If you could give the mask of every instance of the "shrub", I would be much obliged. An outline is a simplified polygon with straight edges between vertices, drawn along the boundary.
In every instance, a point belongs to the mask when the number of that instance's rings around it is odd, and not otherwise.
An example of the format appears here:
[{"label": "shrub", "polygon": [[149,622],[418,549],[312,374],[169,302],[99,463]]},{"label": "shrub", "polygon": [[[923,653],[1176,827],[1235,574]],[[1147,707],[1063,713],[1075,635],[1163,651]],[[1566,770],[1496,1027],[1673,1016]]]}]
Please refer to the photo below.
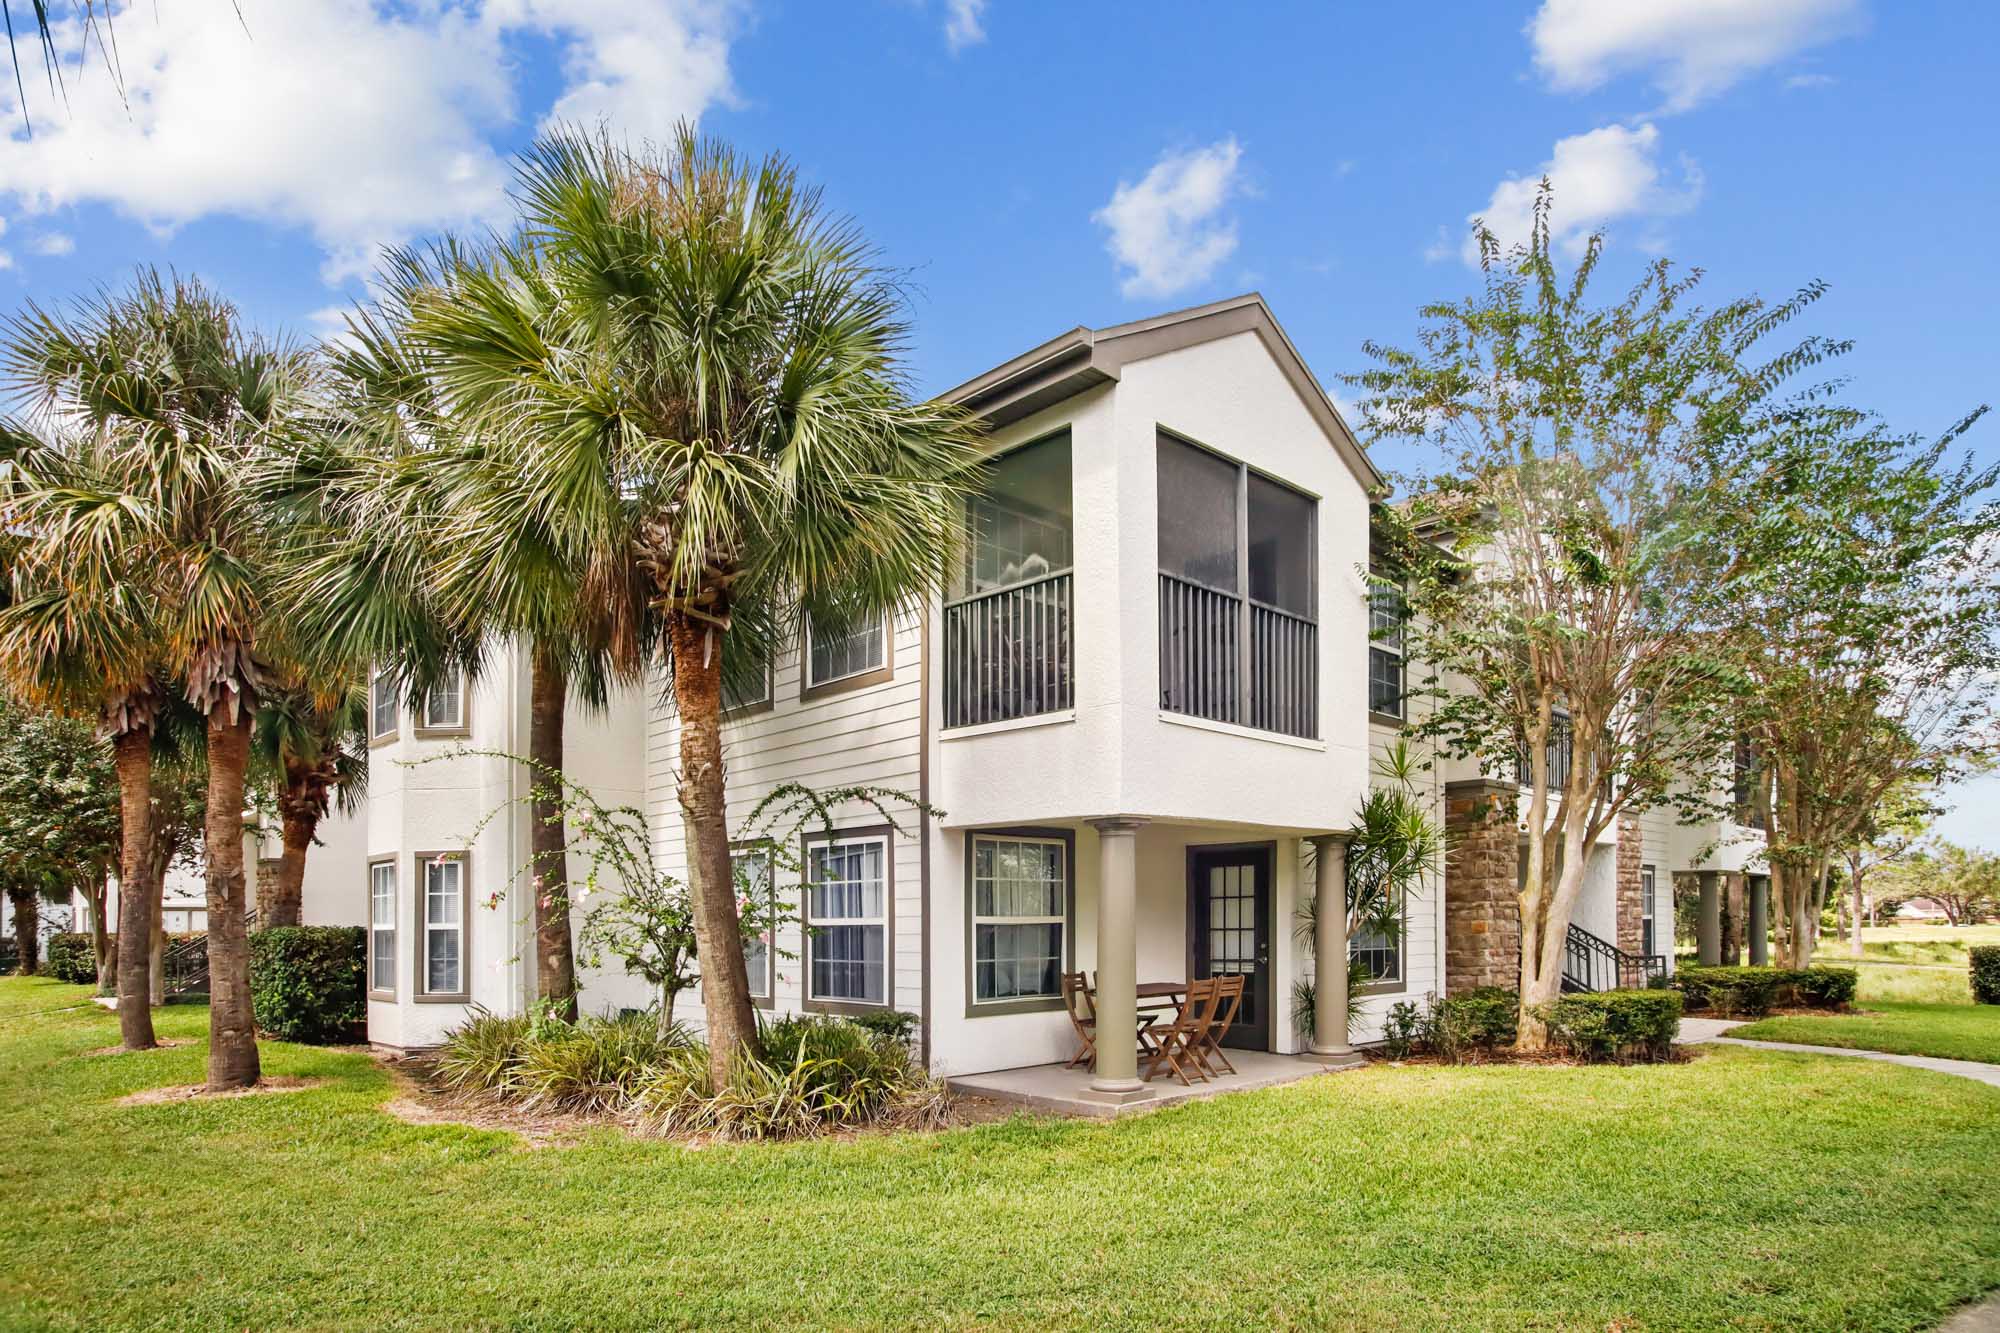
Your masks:
[{"label": "shrub", "polygon": [[1480,987],[1457,996],[1432,997],[1416,1028],[1417,1040],[1428,1053],[1449,1064],[1475,1061],[1499,1047],[1511,1044],[1517,1036],[1519,1007],[1517,992],[1498,987]]},{"label": "shrub", "polygon": [[520,1065],[522,1048],[530,1038],[533,1021],[528,1015],[500,1016],[475,1005],[471,1018],[446,1034],[436,1056],[433,1071],[436,1078],[447,1090],[461,1095],[490,1094],[502,1097],[512,1092],[514,1076]]},{"label": "shrub", "polygon": [[[65,932],[52,936],[48,941],[43,970],[44,975],[66,983],[95,985],[98,980],[93,941],[89,933]],[[115,935],[109,939],[115,950]]]},{"label": "shrub", "polygon": [[1384,1053],[1392,1060],[1401,1060],[1409,1055],[1423,1034],[1424,1012],[1416,1005],[1406,1001],[1391,1005],[1384,1022],[1381,1045]]},{"label": "shrub", "polygon": [[1722,1016],[1737,1017],[1756,1017],[1769,1013],[1788,975],[1778,969],[1755,967],[1696,966],[1681,968],[1673,978],[1673,988],[1680,991],[1689,1009],[1709,1009]]},{"label": "shrub", "polygon": [[574,1025],[551,1026],[532,1034],[521,1044],[510,1090],[526,1108],[584,1112],[619,1112],[669,1054],[689,1044],[685,1031],[676,1025],[663,1031],[654,1013],[643,1012],[616,1017],[584,1017]]},{"label": "shrub", "polygon": [[250,981],[254,1015],[260,1029],[279,1040],[319,1044],[350,1040],[365,1034],[365,935],[361,927],[276,927],[250,933]]},{"label": "shrub", "polygon": [[1854,1000],[1858,985],[1858,971],[1850,967],[1814,966],[1797,973],[1793,986],[1795,1000],[1799,1005],[1830,1009],[1845,1009]]},{"label": "shrub", "polygon": [[1657,1061],[1669,1058],[1682,1011],[1682,996],[1672,991],[1642,989],[1565,995],[1535,1010],[1547,1025],[1553,1042],[1584,1061]]},{"label": "shrub", "polygon": [[1976,945],[1969,950],[1970,983],[1974,1002],[1980,1004],[2000,1004],[2000,945]]},{"label": "shrub", "polygon": [[887,1010],[854,1015],[849,1021],[873,1033],[908,1044],[918,1028],[919,1020],[918,1015],[904,1011]]}]

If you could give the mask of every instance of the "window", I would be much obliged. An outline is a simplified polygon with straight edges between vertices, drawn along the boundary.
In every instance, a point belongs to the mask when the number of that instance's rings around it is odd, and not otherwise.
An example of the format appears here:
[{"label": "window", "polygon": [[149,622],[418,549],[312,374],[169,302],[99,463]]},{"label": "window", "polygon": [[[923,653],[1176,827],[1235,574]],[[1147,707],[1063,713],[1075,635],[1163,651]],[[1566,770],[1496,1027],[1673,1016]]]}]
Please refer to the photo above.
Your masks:
[{"label": "window", "polygon": [[417,858],[422,892],[420,924],[421,932],[420,989],[426,996],[460,998],[467,993],[465,974],[465,921],[468,891],[465,858],[462,854],[438,854]]},{"label": "window", "polygon": [[1655,866],[1642,865],[1640,870],[1641,886],[1641,956],[1650,957],[1655,953],[1656,883]]},{"label": "window", "polygon": [[775,896],[770,854],[766,850],[750,849],[734,852],[732,861],[739,897],[743,903],[754,906],[765,915],[766,928],[758,937],[745,940],[745,958],[750,996],[769,1000],[773,994],[773,965],[770,924],[775,915]]},{"label": "window", "polygon": [[396,868],[393,860],[372,863],[369,868],[369,910],[368,973],[370,991],[392,998],[395,990],[396,958]]},{"label": "window", "polygon": [[1405,609],[1400,589],[1378,583],[1370,586],[1369,708],[1371,712],[1401,719],[1404,715],[1404,694],[1403,621]]},{"label": "window", "polygon": [[1365,926],[1356,932],[1350,943],[1350,958],[1361,961],[1367,968],[1370,983],[1389,983],[1402,981],[1401,946],[1402,932],[1400,928],[1384,930],[1376,926]]},{"label": "window", "polygon": [[725,636],[724,663],[721,704],[725,712],[762,708],[771,704],[773,699],[773,677],[772,664],[767,654],[759,661],[746,663],[742,670],[731,670],[729,644],[733,642],[747,653],[744,641]]},{"label": "window", "polygon": [[818,687],[886,670],[888,662],[888,635],[886,618],[880,615],[865,620],[843,633],[820,635],[808,624],[808,688]]},{"label": "window", "polygon": [[426,692],[423,701],[421,723],[423,728],[429,730],[458,731],[464,728],[464,692],[462,675],[454,670],[449,676]]},{"label": "window", "polygon": [[843,839],[809,847],[806,904],[807,1000],[869,1006],[889,1004],[888,940],[888,841],[885,835]]},{"label": "window", "polygon": [[1318,668],[1316,609],[1316,500],[1302,492],[1161,432],[1157,438],[1160,679],[1161,710],[1301,737],[1317,736]]},{"label": "window", "polygon": [[1066,953],[1070,891],[1068,843],[1056,838],[973,835],[970,870],[974,1005],[1058,998]]},{"label": "window", "polygon": [[370,713],[370,737],[376,740],[392,737],[396,734],[400,699],[397,683],[393,673],[377,667],[371,682]]},{"label": "window", "polygon": [[1000,456],[988,466],[983,491],[967,501],[968,542],[953,592],[959,598],[1031,582],[1072,567],[1071,443],[1067,432]]}]

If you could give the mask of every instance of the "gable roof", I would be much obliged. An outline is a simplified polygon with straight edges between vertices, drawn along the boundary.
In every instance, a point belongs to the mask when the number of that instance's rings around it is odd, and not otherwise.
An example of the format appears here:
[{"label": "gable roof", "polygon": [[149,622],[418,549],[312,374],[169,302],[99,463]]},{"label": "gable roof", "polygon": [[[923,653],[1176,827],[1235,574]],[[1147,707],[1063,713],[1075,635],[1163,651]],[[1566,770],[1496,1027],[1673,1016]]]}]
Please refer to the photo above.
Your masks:
[{"label": "gable roof", "polygon": [[1212,303],[1101,329],[1078,326],[944,393],[943,399],[968,408],[996,427],[1018,420],[1094,386],[1119,379],[1127,363],[1246,332],[1254,332],[1360,484],[1372,493],[1384,487],[1386,481],[1356,441],[1339,413],[1261,297],[1255,292]]}]

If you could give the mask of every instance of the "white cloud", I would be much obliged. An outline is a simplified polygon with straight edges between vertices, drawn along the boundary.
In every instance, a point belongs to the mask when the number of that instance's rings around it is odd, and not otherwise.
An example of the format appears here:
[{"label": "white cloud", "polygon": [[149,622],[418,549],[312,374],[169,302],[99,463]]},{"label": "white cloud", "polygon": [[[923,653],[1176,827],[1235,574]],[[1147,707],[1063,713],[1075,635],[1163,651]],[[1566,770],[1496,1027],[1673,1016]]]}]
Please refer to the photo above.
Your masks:
[{"label": "white cloud", "polygon": [[1125,297],[1170,296],[1206,280],[1237,248],[1236,222],[1224,210],[1239,189],[1240,146],[1233,136],[1206,147],[1166,153],[1136,185],[1120,180],[1110,201],[1092,217],[1110,230],[1108,249],[1125,273],[1120,288]]},{"label": "white cloud", "polygon": [[949,49],[955,54],[966,47],[985,42],[986,34],[983,25],[983,16],[988,0],[944,0],[947,17],[944,32]]},{"label": "white cloud", "polygon": [[[1486,207],[1468,216],[1468,223],[1482,219],[1506,250],[1529,239],[1539,181],[1546,175],[1553,188],[1551,231],[1555,243],[1570,254],[1580,253],[1590,234],[1619,219],[1664,217],[1687,211],[1699,200],[1703,182],[1699,167],[1684,155],[1680,160],[1681,180],[1670,183],[1659,163],[1660,132],[1650,123],[1635,128],[1613,125],[1557,141],[1551,158],[1533,175],[1510,178],[1496,186]],[[1460,257],[1471,266],[1480,261],[1476,240],[1468,233],[1460,246]]]},{"label": "white cloud", "polygon": [[[728,95],[727,41],[734,11],[720,0],[477,0],[388,12],[367,0],[242,0],[240,23],[234,4],[139,5],[118,18],[119,55],[129,111],[100,64],[70,71],[68,107],[51,104],[45,89],[28,81],[34,136],[26,134],[11,80],[0,91],[0,123],[12,126],[0,140],[0,193],[31,213],[82,202],[104,203],[155,228],[169,229],[204,216],[228,215],[305,228],[322,248],[329,282],[369,271],[379,245],[445,227],[474,227],[505,218],[509,169],[487,136],[520,120],[517,62],[508,42],[528,34],[553,40],[562,50],[562,85],[548,114],[591,122],[603,115],[622,133],[650,137]],[[73,23],[58,48],[78,50]]]},{"label": "white cloud", "polygon": [[1667,110],[1684,110],[1726,89],[1746,75],[1806,48],[1852,32],[1860,20],[1860,0],[1546,0],[1528,26],[1536,65],[1555,90],[1588,91],[1623,73],[1647,72],[1667,99]]},{"label": "white cloud", "polygon": [[48,232],[37,236],[31,244],[31,248],[35,254],[48,257],[58,257],[68,255],[74,251],[75,244],[72,238],[62,232]]}]

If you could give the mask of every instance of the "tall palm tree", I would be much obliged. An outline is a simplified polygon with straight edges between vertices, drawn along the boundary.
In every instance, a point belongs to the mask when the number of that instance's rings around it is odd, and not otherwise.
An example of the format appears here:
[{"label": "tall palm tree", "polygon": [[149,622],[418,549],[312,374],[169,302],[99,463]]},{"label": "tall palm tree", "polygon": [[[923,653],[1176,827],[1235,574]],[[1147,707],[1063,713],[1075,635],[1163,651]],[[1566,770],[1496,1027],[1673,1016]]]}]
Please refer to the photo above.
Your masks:
[{"label": "tall palm tree", "polygon": [[314,379],[309,355],[256,337],[242,327],[234,307],[196,282],[142,271],[128,293],[98,295],[63,313],[31,305],[14,323],[4,359],[14,380],[52,414],[74,416],[102,441],[105,490],[82,493],[43,490],[37,497],[38,536],[58,540],[85,537],[106,508],[130,517],[121,552],[153,599],[168,663],[206,723],[208,802],[203,835],[206,863],[210,1012],[209,1087],[218,1090],[254,1085],[261,1075],[249,991],[242,838],[245,780],[254,714],[267,679],[258,639],[279,635],[283,624],[270,599],[272,536],[254,484],[263,453],[290,448],[283,439]]},{"label": "tall palm tree", "polygon": [[[651,605],[662,618],[680,729],[680,792],[713,1075],[726,1084],[736,1050],[757,1045],[731,869],[719,720],[725,640],[811,615],[834,625],[896,610],[942,587],[955,554],[977,453],[974,424],[951,406],[914,401],[899,359],[907,335],[902,291],[849,222],[831,215],[780,157],[753,163],[684,126],[664,154],[626,149],[606,137],[556,132],[532,148],[518,174],[524,236],[550,289],[548,317],[518,335],[479,412],[503,451],[532,440],[539,463],[519,458],[514,465],[590,475],[589,493],[619,503],[618,532],[647,578]],[[559,547],[596,551],[607,529],[595,509],[562,503],[569,490],[552,484],[533,499]]]},{"label": "tall palm tree", "polygon": [[[0,494],[5,496],[0,541],[7,563],[4,606],[0,606],[0,674],[15,695],[67,715],[92,717],[112,744],[120,794],[119,926],[129,945],[117,953],[116,978],[121,1044],[129,1051],[157,1045],[151,1015],[147,950],[138,944],[152,935],[160,889],[149,874],[152,839],[152,756],[157,722],[165,699],[162,662],[165,650],[155,602],[135,553],[144,531],[143,514],[123,503],[115,485],[115,440],[104,430],[64,430],[82,410],[67,404],[48,439],[17,425],[0,429]],[[0,374],[11,389],[40,391],[25,330],[16,324],[0,336]]]},{"label": "tall palm tree", "polygon": [[260,697],[253,733],[253,761],[274,794],[279,817],[282,850],[274,883],[258,882],[257,908],[261,927],[300,925],[306,860],[319,826],[338,800],[342,810],[355,810],[366,786],[368,697],[363,672],[357,667],[316,685],[298,677],[280,681]]}]

